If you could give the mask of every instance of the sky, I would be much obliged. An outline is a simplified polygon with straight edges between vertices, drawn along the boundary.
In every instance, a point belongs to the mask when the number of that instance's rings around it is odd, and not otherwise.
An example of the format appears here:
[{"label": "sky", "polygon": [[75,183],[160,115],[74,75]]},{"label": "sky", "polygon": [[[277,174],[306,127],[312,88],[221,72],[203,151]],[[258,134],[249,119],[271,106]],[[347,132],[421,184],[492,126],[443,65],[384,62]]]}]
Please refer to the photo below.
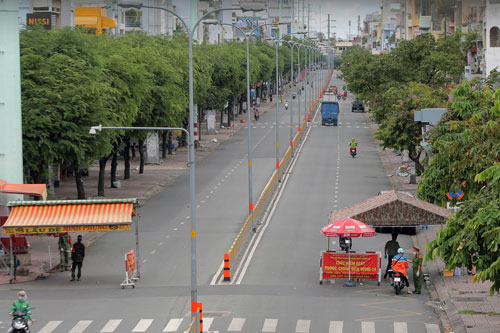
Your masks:
[{"label": "sky", "polygon": [[327,14],[331,14],[330,18],[337,21],[335,22],[331,22],[331,26],[336,26],[336,28],[331,29],[331,37],[334,31],[338,38],[346,39],[349,31],[349,20],[351,20],[351,36],[357,34],[358,16],[361,16],[361,28],[366,14],[376,11],[380,11],[382,0],[304,0],[311,4],[311,30],[321,31],[325,33],[326,37],[328,20]]}]

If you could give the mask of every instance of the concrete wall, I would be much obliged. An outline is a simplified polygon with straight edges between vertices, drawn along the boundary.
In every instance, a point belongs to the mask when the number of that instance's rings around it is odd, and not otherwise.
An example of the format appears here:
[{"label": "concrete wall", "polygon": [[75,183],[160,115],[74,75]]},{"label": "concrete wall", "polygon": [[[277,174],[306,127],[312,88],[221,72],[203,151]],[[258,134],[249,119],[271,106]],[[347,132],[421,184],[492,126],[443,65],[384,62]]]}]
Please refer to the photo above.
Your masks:
[{"label": "concrete wall", "polygon": [[[0,123],[2,126],[0,133],[0,177],[10,183],[19,184],[23,184],[23,161],[22,138],[21,103],[20,62],[19,29],[19,5],[18,0],[2,0],[0,5],[0,46]],[[0,205],[6,204],[10,200],[15,200],[21,197],[19,196],[0,194]]]},{"label": "concrete wall", "polygon": [[500,47],[490,47],[490,29],[494,26],[500,28],[500,4],[489,4],[489,0],[487,0],[487,7],[485,13],[485,19],[486,39],[484,42],[486,49],[485,53],[486,71],[486,75],[489,75],[490,71],[497,67],[497,70],[500,70]]}]

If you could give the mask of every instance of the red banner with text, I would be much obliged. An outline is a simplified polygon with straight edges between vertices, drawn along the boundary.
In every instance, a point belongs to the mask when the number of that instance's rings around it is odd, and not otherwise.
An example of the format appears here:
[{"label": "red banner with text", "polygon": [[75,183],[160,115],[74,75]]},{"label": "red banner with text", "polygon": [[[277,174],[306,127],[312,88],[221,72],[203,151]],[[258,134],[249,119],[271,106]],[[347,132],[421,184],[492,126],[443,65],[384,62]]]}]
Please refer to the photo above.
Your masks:
[{"label": "red banner with text", "polygon": [[[378,254],[374,253],[367,254],[351,253],[350,256],[350,274],[352,279],[371,279],[378,280],[379,262]],[[322,279],[326,280],[330,279],[342,278],[349,279],[349,257],[347,253],[342,253],[322,252]]]},{"label": "red banner with text", "polygon": [[130,250],[132,251],[127,252],[125,256],[126,260],[126,268],[130,277],[132,277],[135,271],[135,254],[134,250]]}]

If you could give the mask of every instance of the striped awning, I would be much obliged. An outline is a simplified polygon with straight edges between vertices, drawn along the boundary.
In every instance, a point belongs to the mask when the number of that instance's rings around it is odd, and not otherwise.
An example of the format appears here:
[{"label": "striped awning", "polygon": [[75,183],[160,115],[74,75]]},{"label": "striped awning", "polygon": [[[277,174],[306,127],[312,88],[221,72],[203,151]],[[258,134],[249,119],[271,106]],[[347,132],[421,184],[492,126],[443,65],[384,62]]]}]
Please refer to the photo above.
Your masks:
[{"label": "striped awning", "polygon": [[132,216],[135,215],[134,204],[138,201],[135,199],[113,199],[111,200],[66,200],[44,201],[13,201],[8,204],[11,208],[9,216],[3,227],[3,232],[7,234],[37,234],[94,231],[121,230],[130,230],[130,225],[132,222]]}]

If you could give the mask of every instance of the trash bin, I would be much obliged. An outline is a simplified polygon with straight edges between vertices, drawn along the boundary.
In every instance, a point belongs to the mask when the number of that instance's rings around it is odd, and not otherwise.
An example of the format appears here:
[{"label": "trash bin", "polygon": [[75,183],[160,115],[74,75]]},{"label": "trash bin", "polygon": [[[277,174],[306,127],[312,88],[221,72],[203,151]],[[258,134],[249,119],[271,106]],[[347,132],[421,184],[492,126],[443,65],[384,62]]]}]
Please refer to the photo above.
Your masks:
[{"label": "trash bin", "polygon": [[416,176],[415,174],[411,174],[410,177],[410,182],[408,183],[413,184],[417,184],[416,180]]}]

